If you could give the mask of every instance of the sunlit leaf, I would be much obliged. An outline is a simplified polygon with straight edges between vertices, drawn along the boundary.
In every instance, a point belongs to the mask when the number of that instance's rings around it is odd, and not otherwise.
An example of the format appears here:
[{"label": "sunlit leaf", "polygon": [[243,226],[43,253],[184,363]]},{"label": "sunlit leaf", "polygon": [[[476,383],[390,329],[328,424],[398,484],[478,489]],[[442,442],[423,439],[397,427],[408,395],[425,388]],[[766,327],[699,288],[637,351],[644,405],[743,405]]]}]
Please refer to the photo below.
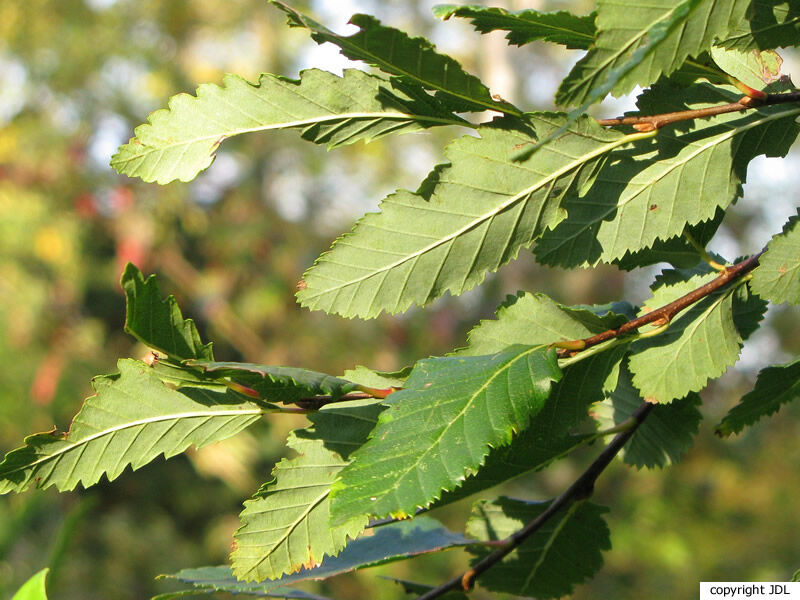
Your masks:
[{"label": "sunlit leaf", "polygon": [[800,210],[797,214],[792,216],[784,226],[782,232],[774,236],[768,245],[766,251],[759,259],[759,266],[754,270],[751,285],[753,291],[766,299],[776,303],[787,302],[791,304],[800,304],[800,225]]},{"label": "sunlit leaf", "polygon": [[686,235],[690,236],[701,248],[705,248],[716,233],[725,215],[725,211],[718,208],[713,219],[685,227],[682,234],[667,240],[656,240],[650,247],[627,253],[622,257],[613,261],[621,270],[630,270],[663,262],[669,263],[672,267],[689,269],[696,266],[703,258],[698,248],[687,239]]},{"label": "sunlit leaf", "polygon": [[162,298],[155,275],[151,275],[146,280],[135,265],[128,263],[123,274],[121,283],[126,297],[126,314],[125,331],[146,345],[179,360],[195,358],[213,360],[211,343],[203,344],[192,319],[184,319],[174,297],[170,295],[166,299]]},{"label": "sunlit leaf", "polygon": [[476,77],[464,71],[460,64],[449,56],[438,53],[426,38],[414,38],[399,30],[381,25],[379,21],[370,15],[360,14],[353,15],[349,22],[359,27],[360,31],[350,36],[339,35],[282,2],[270,0],[272,4],[288,14],[288,25],[309,29],[312,39],[321,44],[328,42],[339,47],[343,55],[350,59],[363,61],[407,82],[435,92],[437,97],[448,109],[458,112],[492,110],[519,116],[522,112],[505,101],[495,100],[487,87]]},{"label": "sunlit leaf", "polygon": [[546,13],[531,9],[512,12],[502,8],[445,4],[435,6],[433,10],[436,17],[446,20],[454,16],[471,19],[473,27],[482,33],[499,30],[509,31],[506,37],[510,44],[521,46],[536,40],[540,40],[560,44],[572,49],[588,49],[595,39],[595,15],[577,16],[566,11]]},{"label": "sunlit leaf", "polygon": [[[625,463],[641,468],[666,467],[679,461],[692,445],[693,437],[697,433],[702,416],[697,408],[701,403],[700,397],[695,393],[690,393],[684,398],[656,406],[648,415],[646,419],[637,429],[620,454]],[[616,388],[608,399],[594,407],[593,413],[602,428],[611,428],[624,422],[630,418],[643,401],[639,392],[632,384],[630,372],[623,368]]]},{"label": "sunlit leaf", "polygon": [[535,133],[513,120],[504,119],[479,129],[480,137],[464,136],[448,146],[445,154],[452,164],[437,167],[417,194],[402,190],[382,201],[380,214],[368,214],[357,223],[354,231],[339,238],[328,253],[323,254],[305,275],[298,298],[303,306],[345,316],[374,317],[383,310],[394,313],[406,310],[412,303],[424,305],[448,291],[457,295],[480,283],[488,273],[515,258],[520,249],[531,244],[547,227],[552,227],[564,217],[558,204],[568,190],[588,184],[606,153],[625,141],[621,134],[600,128],[589,118],[581,119],[570,128],[569,132],[523,163],[512,160],[518,146],[561,126],[564,115],[543,113],[531,116]]},{"label": "sunlit leaf", "polygon": [[35,434],[25,439],[26,445],[7,454],[0,466],[0,493],[20,492],[33,485],[43,488],[55,485],[61,491],[74,489],[78,484],[88,487],[97,483],[104,474],[110,481],[118,477],[127,466],[138,469],[162,454],[168,458],[193,445],[198,448],[234,435],[258,419],[268,410],[258,404],[241,401],[241,396],[224,387],[218,390],[189,388],[178,391],[165,386],[146,364],[129,359],[123,359],[118,362],[119,378],[103,377],[94,380],[95,395],[87,398],[67,434],[54,432]]},{"label": "sunlit leaf", "polygon": [[618,96],[628,93],[638,85],[644,86],[654,83],[662,75],[667,75],[681,66],[685,59],[710,48],[715,39],[725,38],[743,19],[750,0],[651,0],[647,2],[618,2],[614,0],[598,0],[596,21],[597,35],[594,47],[575,66],[561,84],[556,95],[556,102],[561,105],[586,105],[601,99],[609,93]]},{"label": "sunlit leaf", "polygon": [[[580,502],[558,513],[499,564],[495,565],[477,580],[480,585],[491,591],[541,598],[555,598],[571,593],[575,584],[581,583],[592,576],[603,564],[602,551],[611,549],[608,529],[602,516],[608,509],[588,502]],[[528,502],[502,497],[490,502],[482,501],[475,504],[467,528],[467,533],[475,538],[489,541],[504,540],[545,511],[551,502]],[[477,556],[473,564],[491,552],[491,548],[476,546],[469,551]]]},{"label": "sunlit leaf", "polygon": [[779,79],[782,59],[776,52],[769,50],[758,52],[751,51],[747,52],[734,49],[727,49],[720,46],[715,46],[710,49],[710,54],[714,61],[723,71],[756,90],[762,90],[768,85]]},{"label": "sunlit leaf", "polygon": [[312,427],[296,430],[288,438],[287,445],[295,450],[299,456],[281,461],[273,470],[273,480],[262,487],[253,499],[247,501],[240,517],[243,524],[235,534],[236,547],[231,556],[233,570],[237,578],[247,581],[259,581],[278,578],[285,574],[316,567],[328,556],[335,556],[344,548],[350,538],[354,538],[363,531],[368,521],[366,515],[357,515],[338,526],[330,526],[329,496],[331,483],[348,462],[349,454],[365,442],[383,407],[374,404],[365,406],[329,406],[310,416]]},{"label": "sunlit leaf", "polygon": [[342,78],[324,71],[313,69],[302,72],[299,81],[263,73],[255,84],[235,75],[225,75],[222,86],[203,84],[197,90],[196,96],[181,93],[170,100],[168,109],[158,110],[150,115],[147,123],[136,128],[134,137],[112,157],[111,165],[120,173],[163,184],[175,180],[190,181],[213,162],[218,147],[228,138],[247,133],[281,129],[297,129],[304,139],[333,148],[359,141],[369,141],[390,134],[409,132],[436,125],[466,124],[427,95],[403,90],[381,77],[354,70],[346,70]]},{"label": "sunlit leaf", "polygon": [[[666,331],[656,336],[632,342],[629,363],[635,387],[640,390],[644,398],[651,402],[666,403],[703,388],[709,379],[717,377],[737,360],[743,339],[737,328],[754,329],[762,315],[745,305],[737,324],[734,315],[739,304],[735,286],[722,289],[706,296],[673,318]],[[717,276],[716,272],[687,276],[677,271],[666,271],[657,278],[653,288],[653,297],[645,303],[643,311],[649,311],[660,307],[711,281]]]},{"label": "sunlit leaf", "polygon": [[721,436],[727,436],[733,433],[739,433],[747,426],[754,424],[763,417],[773,414],[779,410],[782,405],[800,398],[800,358],[787,364],[771,366],[760,371],[754,389],[741,398],[740,403],[731,409],[715,429],[716,433]]},{"label": "sunlit leaf", "polygon": [[445,490],[453,489],[484,462],[490,448],[509,444],[514,431],[525,429],[533,416],[541,410],[553,383],[561,378],[554,352],[543,347],[512,346],[505,351],[488,356],[435,358],[418,361],[403,389],[390,395],[386,401],[390,408],[383,413],[369,441],[352,455],[352,462],[333,485],[332,512],[334,524],[365,512],[378,517],[389,515],[411,515],[419,507],[427,506]]},{"label": "sunlit leaf", "polygon": [[26,581],[23,585],[14,595],[10,600],[47,600],[46,585],[46,580],[49,570],[45,568],[34,575]]},{"label": "sunlit leaf", "polygon": [[[570,194],[562,204],[569,216],[551,230],[545,232],[537,243],[535,251],[540,262],[571,267],[619,260],[628,253],[650,248],[657,240],[666,240],[681,234],[686,227],[714,219],[719,208],[727,208],[740,194],[749,161],[758,155],[785,156],[798,134],[797,118],[800,110],[795,104],[762,107],[742,113],[730,113],[678,124],[661,129],[655,138],[635,142],[631,148],[615,150],[598,174],[592,187],[581,194]],[[654,87],[639,97],[638,106],[646,114],[704,108],[738,100],[742,93],[729,86],[713,86],[703,83],[684,89],[665,83]]]}]

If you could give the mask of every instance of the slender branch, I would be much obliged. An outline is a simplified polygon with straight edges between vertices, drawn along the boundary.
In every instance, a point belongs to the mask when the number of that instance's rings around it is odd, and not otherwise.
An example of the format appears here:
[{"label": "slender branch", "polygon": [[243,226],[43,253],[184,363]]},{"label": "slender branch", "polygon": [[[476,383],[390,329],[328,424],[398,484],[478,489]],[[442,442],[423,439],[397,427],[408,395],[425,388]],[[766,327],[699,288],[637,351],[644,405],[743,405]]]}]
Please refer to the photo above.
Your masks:
[{"label": "slender branch", "polygon": [[638,131],[644,132],[656,130],[673,123],[718,115],[733,112],[737,112],[762,106],[796,102],[800,102],[800,91],[776,94],[766,94],[761,98],[745,95],[736,102],[707,108],[672,112],[649,116],[639,115],[598,120],[598,123],[604,126],[631,125]]},{"label": "slender branch", "polygon": [[635,319],[629,321],[615,329],[610,329],[585,339],[567,342],[567,346],[572,345],[581,346],[581,350],[573,350],[568,347],[559,350],[557,355],[561,358],[572,356],[581,351],[611,339],[620,337],[637,330],[642,326],[653,323],[660,325],[670,322],[676,314],[735,280],[745,275],[758,266],[763,251],[724,269],[714,280],[692,291],[672,302]]},{"label": "slender branch", "polygon": [[457,590],[470,591],[476,578],[499,562],[518,547],[527,539],[538,531],[562,509],[566,509],[575,503],[586,499],[591,496],[597,479],[623,447],[655,406],[644,401],[626,422],[631,424],[613,439],[600,454],[569,488],[556,498],[544,512],[504,540],[502,546],[488,555],[462,574],[418,597],[417,600],[432,600],[441,596],[450,591]]}]

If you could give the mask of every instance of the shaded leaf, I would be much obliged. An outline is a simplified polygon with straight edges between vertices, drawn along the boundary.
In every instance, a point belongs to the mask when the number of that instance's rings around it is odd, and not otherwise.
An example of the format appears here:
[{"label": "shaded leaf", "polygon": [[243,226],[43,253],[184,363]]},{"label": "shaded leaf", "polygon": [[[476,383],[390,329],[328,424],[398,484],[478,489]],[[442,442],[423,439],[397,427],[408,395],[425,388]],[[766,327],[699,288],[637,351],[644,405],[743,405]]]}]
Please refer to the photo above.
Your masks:
[{"label": "shaded leaf", "polygon": [[354,538],[363,531],[368,522],[366,515],[356,516],[337,526],[330,526],[329,496],[331,483],[348,462],[349,454],[365,442],[383,407],[375,404],[364,406],[331,405],[309,416],[313,426],[291,432],[286,444],[299,453],[298,457],[283,460],[273,469],[273,480],[261,488],[254,498],[245,502],[245,509],[240,515],[242,525],[235,535],[236,547],[231,556],[233,571],[238,579],[252,581],[278,578],[282,575],[318,566],[326,556],[335,556],[345,547],[349,538]]},{"label": "shaded leaf", "polygon": [[[413,594],[416,596],[420,596],[434,589],[434,586],[406,580],[383,576],[379,576],[383,579],[386,579],[402,586],[404,592],[408,594]],[[463,592],[451,590],[439,596],[437,596],[449,600],[467,600],[468,596]]]},{"label": "shaded leaf", "polygon": [[[288,600],[330,600],[332,599],[298,589],[284,587],[276,587],[266,590],[248,589],[248,584],[243,584],[241,592],[232,583],[229,588],[235,590],[229,593],[243,596],[256,597],[276,598]],[[207,585],[199,584],[195,587],[189,589],[172,592],[152,597],[151,600],[172,600],[176,598],[193,597],[203,594],[216,594],[217,590],[212,582]],[[208,567],[195,570],[199,571],[212,569],[225,570],[228,576],[224,578],[220,575],[216,578],[221,591],[227,591],[225,584],[231,581],[237,581],[230,574],[230,570],[226,567]],[[209,581],[214,581],[213,577],[209,577]],[[170,577],[162,574],[162,578]]]},{"label": "shaded leaf", "polygon": [[219,145],[228,138],[247,133],[280,129],[297,129],[304,139],[333,148],[363,140],[368,142],[388,134],[409,132],[436,125],[467,124],[462,119],[443,109],[427,95],[399,89],[383,78],[356,70],[346,70],[342,78],[324,71],[313,69],[301,72],[299,81],[263,73],[255,85],[236,75],[225,75],[222,86],[204,84],[197,88],[196,96],[178,94],[169,101],[169,108],[153,112],[146,123],[136,128],[134,137],[112,157],[111,165],[120,173],[163,185],[174,180],[190,181],[213,162]]},{"label": "shaded leaf", "polygon": [[752,0],[747,20],[740,21],[727,38],[719,43],[723,46],[740,50],[767,49],[796,46],[800,30],[800,7],[796,3],[783,0]]},{"label": "shaded leaf", "polygon": [[216,378],[230,378],[235,381],[246,385],[258,393],[259,397],[270,402],[290,403],[314,396],[321,395],[330,396],[334,399],[360,388],[358,384],[322,373],[300,368],[276,366],[269,366],[245,363],[192,360],[185,363],[191,367],[197,367]]},{"label": "shaded leaf", "polygon": [[782,232],[774,236],[768,245],[766,251],[759,259],[759,266],[754,270],[751,285],[753,291],[767,300],[777,303],[787,302],[791,304],[800,304],[800,228],[798,224],[800,220],[800,209],[797,214],[792,216],[784,226]]},{"label": "shaded leaf", "polygon": [[[794,105],[759,107],[745,113],[730,113],[683,123],[661,129],[655,138],[635,142],[631,148],[614,151],[597,175],[593,186],[581,194],[570,194],[562,203],[569,216],[551,230],[545,231],[534,249],[541,263],[573,267],[617,260],[630,253],[651,247],[656,240],[666,240],[681,234],[686,227],[714,219],[719,208],[724,209],[740,195],[749,161],[758,155],[785,156],[798,134],[796,119],[800,113],[800,108]],[[639,96],[638,103],[641,113],[650,114],[704,108],[738,100],[742,93],[729,86],[713,86],[703,83],[682,90],[666,81]]]},{"label": "shaded leaf", "polygon": [[734,293],[733,304],[733,316],[734,324],[740,336],[745,341],[758,329],[766,311],[768,306],[767,301],[752,293],[750,289],[750,282],[737,287]]},{"label": "shaded leaf", "polygon": [[546,13],[531,9],[512,12],[502,8],[446,4],[434,6],[433,11],[435,16],[443,20],[453,17],[469,18],[476,30],[485,33],[498,30],[508,31],[506,38],[511,44],[520,46],[538,40],[561,44],[571,49],[588,49],[595,39],[595,15],[578,16],[566,11]]},{"label": "shaded leaf", "polygon": [[359,27],[360,31],[350,36],[341,36],[278,0],[268,0],[275,6],[287,14],[289,26],[308,28],[313,40],[320,44],[328,42],[338,46],[342,54],[350,59],[363,61],[407,82],[436,92],[436,97],[447,109],[458,112],[492,110],[519,116],[522,112],[506,102],[495,100],[486,86],[476,77],[465,72],[459,63],[447,55],[439,54],[428,40],[420,37],[414,38],[399,30],[381,25],[379,21],[370,15],[358,14],[352,16],[349,23]]},{"label": "shaded leaf", "polygon": [[[504,560],[487,571],[478,580],[480,585],[491,591],[541,598],[555,598],[571,593],[575,585],[593,576],[603,565],[602,551],[611,549],[608,529],[602,516],[608,510],[604,507],[584,501],[574,504],[568,509],[557,514]],[[501,497],[493,501],[482,501],[475,504],[467,527],[468,535],[483,540],[503,540],[548,509],[550,502],[528,502]],[[473,564],[489,554],[492,549],[476,546],[469,549],[476,556]]]},{"label": "shaded leaf", "polygon": [[172,295],[162,299],[155,275],[151,275],[145,280],[142,274],[134,264],[128,262],[122,277],[121,284],[126,296],[126,314],[125,331],[146,345],[179,360],[194,358],[213,360],[212,343],[203,344],[192,319],[184,319],[175,299]]},{"label": "shaded leaf", "polygon": [[688,56],[694,56],[710,48],[715,39],[724,39],[744,18],[750,0],[652,0],[648,2],[617,2],[613,0],[598,0],[596,21],[597,33],[595,44],[583,59],[578,62],[561,84],[556,95],[556,102],[561,105],[582,105],[581,109],[611,93],[616,97],[630,92],[637,85],[646,86],[658,80],[661,75],[667,75],[679,68]]},{"label": "shaded leaf", "polygon": [[337,556],[328,558],[318,567],[301,571],[275,580],[258,583],[238,581],[229,567],[223,566],[188,569],[167,576],[200,587],[210,587],[216,590],[237,593],[257,594],[302,581],[324,579],[363,568],[374,566],[423,554],[468,545],[473,541],[449,531],[437,521],[428,517],[421,516],[412,520],[397,522],[377,528],[372,536],[362,537],[353,541]]},{"label": "shaded leaf", "polygon": [[789,363],[768,367],[759,372],[754,389],[741,398],[740,403],[731,409],[717,426],[715,432],[721,436],[727,436],[733,433],[739,433],[747,426],[754,424],[763,417],[776,413],[782,405],[800,398],[800,358]]},{"label": "shaded leaf", "polygon": [[528,246],[545,228],[553,226],[565,216],[559,207],[561,198],[572,188],[587,185],[607,152],[626,141],[620,133],[604,130],[587,117],[572,125],[569,132],[523,163],[511,159],[519,145],[528,143],[532,136],[541,136],[563,124],[563,115],[543,113],[530,116],[535,132],[508,118],[478,129],[481,137],[464,136],[447,146],[446,155],[452,164],[437,167],[417,194],[402,190],[382,201],[379,214],[368,214],[357,223],[354,231],[339,238],[330,251],[322,255],[305,275],[298,298],[303,306],[345,316],[374,317],[383,310],[394,313],[406,310],[412,303],[425,304],[449,291],[457,295],[479,284],[487,273],[514,259],[520,248]]},{"label": "shaded leaf", "polygon": [[7,454],[0,466],[0,493],[19,492],[33,485],[44,488],[54,485],[61,491],[74,489],[79,483],[85,487],[93,486],[105,474],[110,482],[119,476],[129,464],[134,471],[163,454],[167,459],[192,445],[199,447],[230,437],[260,418],[268,410],[254,403],[241,402],[241,397],[226,388],[218,390],[191,388],[178,391],[165,386],[146,364],[130,359],[123,359],[118,362],[119,378],[101,377],[94,380],[95,395],[87,398],[67,434],[54,432],[35,434],[25,439],[26,445]]},{"label": "shaded leaf", "polygon": [[419,507],[424,507],[440,496],[442,491],[454,488],[484,462],[490,448],[508,444],[514,431],[521,431],[542,407],[550,392],[551,384],[561,378],[554,352],[541,347],[513,346],[505,351],[488,356],[432,358],[417,362],[403,389],[387,397],[388,410],[382,413],[378,424],[369,441],[352,455],[353,463],[344,469],[332,489],[332,513],[334,524],[366,512],[377,517],[411,515]]},{"label": "shaded leaf", "polygon": [[23,585],[14,595],[10,600],[47,600],[46,585],[46,580],[49,570],[47,567],[34,575],[26,581]]},{"label": "shaded leaf", "polygon": [[444,492],[431,508],[438,508],[458,501],[516,478],[524,474],[541,470],[583,445],[593,437],[589,434],[558,434],[551,430],[551,425],[555,423],[562,424],[560,418],[553,419],[552,411],[548,411],[546,415],[541,413],[534,418],[528,428],[515,437],[509,445],[491,449],[486,461],[475,473],[470,475],[455,489]]},{"label": "shaded leaf", "polygon": [[[665,467],[678,462],[693,444],[693,436],[697,434],[702,416],[698,409],[701,403],[700,397],[695,393],[690,393],[685,398],[655,406],[624,447],[619,456],[628,464],[641,468]],[[644,401],[639,392],[633,385],[630,372],[626,368],[621,371],[618,385],[609,398],[595,406],[592,412],[602,428],[610,428],[625,422]]]}]

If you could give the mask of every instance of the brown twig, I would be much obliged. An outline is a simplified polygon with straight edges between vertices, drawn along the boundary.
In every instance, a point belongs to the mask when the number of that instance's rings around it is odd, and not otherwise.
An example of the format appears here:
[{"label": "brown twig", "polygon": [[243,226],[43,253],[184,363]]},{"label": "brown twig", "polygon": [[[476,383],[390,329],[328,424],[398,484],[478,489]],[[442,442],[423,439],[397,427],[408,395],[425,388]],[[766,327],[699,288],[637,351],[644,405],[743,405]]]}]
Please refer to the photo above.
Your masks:
[{"label": "brown twig", "polygon": [[800,102],[800,92],[790,92],[778,94],[767,94],[762,98],[745,95],[736,102],[728,104],[700,109],[680,111],[647,116],[639,115],[598,120],[598,123],[604,126],[631,125],[637,130],[643,132],[652,131],[673,123],[718,115],[733,112],[741,111],[761,106],[795,102]]},{"label": "brown twig", "polygon": [[417,600],[432,600],[454,590],[470,591],[478,576],[499,562],[518,547],[527,539],[542,528],[554,515],[578,501],[586,499],[593,493],[596,480],[619,452],[645,419],[655,405],[643,402],[628,420],[629,426],[615,437],[601,453],[570,487],[552,501],[549,507],[536,518],[504,540],[502,546],[491,553],[460,575],[418,597]]},{"label": "brown twig", "polygon": [[557,352],[560,358],[574,355],[581,351],[611,339],[623,336],[636,330],[645,325],[653,323],[669,323],[678,313],[736,279],[743,276],[756,267],[763,251],[724,269],[720,275],[710,282],[692,291],[672,302],[635,319],[629,321],[615,329],[610,329],[582,340],[573,340],[558,344],[561,349]]}]

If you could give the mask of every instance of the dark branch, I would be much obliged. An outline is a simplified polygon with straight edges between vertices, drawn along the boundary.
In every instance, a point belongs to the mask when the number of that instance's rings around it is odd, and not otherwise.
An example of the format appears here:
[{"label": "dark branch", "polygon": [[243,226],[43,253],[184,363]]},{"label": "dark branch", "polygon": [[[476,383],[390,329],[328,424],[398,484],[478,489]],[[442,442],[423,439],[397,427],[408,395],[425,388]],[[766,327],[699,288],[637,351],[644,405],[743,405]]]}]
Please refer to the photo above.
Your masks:
[{"label": "dark branch", "polygon": [[655,405],[644,401],[628,420],[629,426],[612,440],[601,453],[570,487],[552,501],[549,507],[536,518],[501,542],[502,546],[484,558],[462,574],[418,597],[417,600],[432,600],[454,590],[468,591],[473,585],[476,578],[499,562],[545,525],[548,521],[560,511],[567,508],[576,502],[590,497],[593,492],[595,483],[598,478],[635,432]]}]

